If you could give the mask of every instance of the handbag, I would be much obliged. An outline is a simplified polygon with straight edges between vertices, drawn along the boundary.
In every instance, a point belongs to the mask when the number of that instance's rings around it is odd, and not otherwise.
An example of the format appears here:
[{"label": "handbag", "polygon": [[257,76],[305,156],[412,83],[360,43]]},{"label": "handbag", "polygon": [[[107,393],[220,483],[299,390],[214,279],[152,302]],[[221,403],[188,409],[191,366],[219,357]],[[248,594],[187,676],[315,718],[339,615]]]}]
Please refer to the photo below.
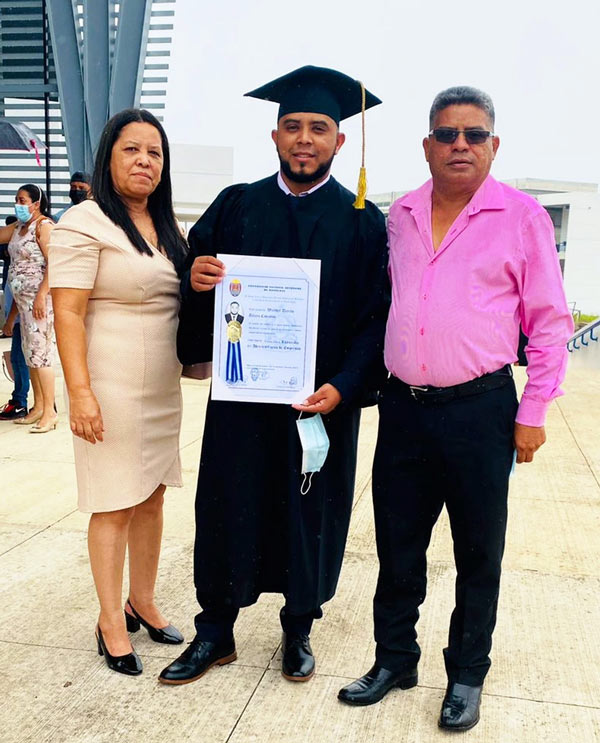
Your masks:
[{"label": "handbag", "polygon": [[9,381],[13,382],[15,381],[14,372],[10,356],[11,352],[9,351],[4,351],[2,354],[2,365],[4,374]]}]

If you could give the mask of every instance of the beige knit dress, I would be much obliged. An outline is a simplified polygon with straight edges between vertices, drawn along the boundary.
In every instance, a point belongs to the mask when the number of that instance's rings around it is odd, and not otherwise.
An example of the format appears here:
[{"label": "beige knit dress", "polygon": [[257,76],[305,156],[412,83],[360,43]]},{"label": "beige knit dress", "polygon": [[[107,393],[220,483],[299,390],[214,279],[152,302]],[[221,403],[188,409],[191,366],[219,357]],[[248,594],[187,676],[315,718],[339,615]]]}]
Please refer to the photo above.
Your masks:
[{"label": "beige knit dress", "polygon": [[147,499],[160,484],[182,486],[179,453],[179,436],[181,417],[180,365],[176,355],[176,335],[179,304],[179,281],[171,262],[156,249],[151,257],[139,253],[128,240],[124,232],[107,218],[95,202],[86,201],[68,210],[52,231],[49,249],[49,282],[51,288],[62,287],[92,289],[85,320],[91,386],[101,408],[104,425],[104,441],[92,445],[80,438],[74,437],[79,509],[84,512],[105,512],[131,507]]}]

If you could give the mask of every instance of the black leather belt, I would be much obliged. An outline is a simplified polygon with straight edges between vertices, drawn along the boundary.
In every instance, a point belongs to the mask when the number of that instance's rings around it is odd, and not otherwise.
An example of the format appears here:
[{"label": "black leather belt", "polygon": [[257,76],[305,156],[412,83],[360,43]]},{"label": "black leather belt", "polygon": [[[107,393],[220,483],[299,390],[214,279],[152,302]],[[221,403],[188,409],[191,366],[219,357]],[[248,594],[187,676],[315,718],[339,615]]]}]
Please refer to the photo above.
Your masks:
[{"label": "black leather belt", "polygon": [[471,396],[502,387],[512,379],[512,367],[508,364],[500,369],[464,383],[446,387],[422,386],[409,385],[392,375],[389,379],[389,384],[405,389],[416,401],[426,404],[438,404],[465,397]]}]

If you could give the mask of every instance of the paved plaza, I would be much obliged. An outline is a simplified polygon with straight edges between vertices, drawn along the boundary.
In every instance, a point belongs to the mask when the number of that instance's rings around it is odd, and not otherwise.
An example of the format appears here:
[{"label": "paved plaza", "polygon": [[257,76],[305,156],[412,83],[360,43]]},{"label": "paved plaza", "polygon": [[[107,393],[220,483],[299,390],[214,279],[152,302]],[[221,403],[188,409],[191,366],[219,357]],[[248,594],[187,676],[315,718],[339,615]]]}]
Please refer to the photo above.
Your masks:
[{"label": "paved plaza", "polygon": [[[337,689],[368,670],[374,657],[371,604],[377,573],[371,501],[371,465],[377,425],[377,411],[369,408],[363,414],[353,519],[338,591],[311,635],[318,673],[308,684],[293,684],[280,676],[280,596],[264,595],[258,604],[243,611],[236,627],[238,661],[183,687],[162,687],[156,675],[180,651],[153,643],[143,630],[133,640],[145,666],[143,675],[132,679],[109,671],[96,651],[94,635],[97,604],[86,551],[87,517],[77,512],[72,447],[60,380],[57,385],[60,422],[57,431],[35,436],[13,423],[0,422],[0,743],[120,743],[338,743],[433,743],[457,736],[476,743],[592,743],[600,740],[600,372],[572,370],[565,384],[567,395],[552,405],[547,422],[548,442],[530,465],[519,465],[511,483],[509,528],[492,669],[485,684],[480,725],[467,734],[443,733],[436,726],[445,683],[442,654],[452,605],[454,572],[449,528],[444,517],[437,526],[429,553],[429,592],[418,627],[423,654],[416,689],[391,692],[382,703],[368,708],[351,708],[336,701]],[[193,503],[208,384],[183,381],[184,415],[181,441],[185,488],[167,490],[163,549],[157,589],[158,604],[191,641],[196,604],[192,579]],[[0,400],[7,400],[12,387],[1,379]],[[0,339],[0,351],[8,349],[9,341]],[[524,380],[523,369],[516,369],[520,386]]]}]

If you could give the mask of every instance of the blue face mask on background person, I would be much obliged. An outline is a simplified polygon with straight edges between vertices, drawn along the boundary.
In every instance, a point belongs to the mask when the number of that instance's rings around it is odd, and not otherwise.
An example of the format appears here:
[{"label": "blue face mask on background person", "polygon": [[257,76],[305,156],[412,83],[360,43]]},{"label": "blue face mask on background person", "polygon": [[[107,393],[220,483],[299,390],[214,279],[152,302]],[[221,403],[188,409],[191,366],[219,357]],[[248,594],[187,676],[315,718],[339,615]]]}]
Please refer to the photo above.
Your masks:
[{"label": "blue face mask on background person", "polygon": [[32,215],[31,214],[28,205],[19,204],[15,204],[15,214],[17,218],[20,222],[25,223],[29,221]]},{"label": "blue face mask on background person", "polygon": [[[312,474],[321,470],[326,460],[330,444],[328,436],[322,419],[320,413],[308,418],[299,418],[296,422],[303,452],[302,461],[302,467],[301,471],[304,477],[301,487],[301,493],[306,494],[310,488],[311,484]],[[304,489],[307,479],[308,473],[308,488]]]}]

